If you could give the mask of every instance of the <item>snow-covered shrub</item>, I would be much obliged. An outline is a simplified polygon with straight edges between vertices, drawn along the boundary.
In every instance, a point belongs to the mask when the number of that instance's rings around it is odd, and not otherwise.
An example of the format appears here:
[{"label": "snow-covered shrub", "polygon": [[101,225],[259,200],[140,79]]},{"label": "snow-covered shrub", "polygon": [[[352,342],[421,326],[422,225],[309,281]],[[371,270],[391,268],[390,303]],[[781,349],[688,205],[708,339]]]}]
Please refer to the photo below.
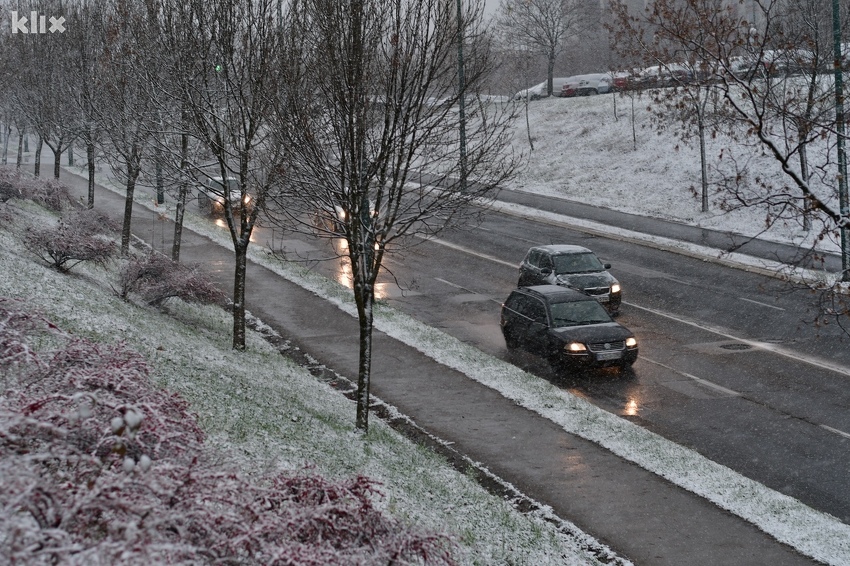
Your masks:
[{"label": "snow-covered shrub", "polygon": [[453,543],[443,535],[419,533],[384,516],[371,503],[380,495],[375,484],[363,476],[336,483],[307,472],[246,479],[215,461],[204,451],[203,434],[182,398],[151,386],[148,364],[140,355],[120,343],[108,347],[70,336],[44,318],[29,312],[21,302],[0,298],[0,369],[6,376],[0,405],[0,564],[211,564],[282,565],[453,564]]},{"label": "snow-covered shrub", "polygon": [[52,266],[66,273],[76,264],[86,261],[102,266],[114,255],[116,248],[115,242],[101,235],[115,229],[109,218],[92,209],[70,211],[62,216],[54,227],[30,227],[24,238],[24,244],[26,248]]},{"label": "snow-covered shrub", "polygon": [[224,295],[197,266],[189,266],[174,261],[156,252],[142,256],[136,256],[129,259],[120,272],[118,295],[125,300],[134,292],[150,305],[158,305],[168,298],[177,297],[187,302],[214,303],[223,300]]},{"label": "snow-covered shrub", "polygon": [[56,179],[46,179],[30,175],[19,170],[7,169],[0,169],[0,195],[4,195],[0,200],[3,201],[7,198],[15,197],[31,200],[50,210],[59,211],[72,201],[68,188]]}]

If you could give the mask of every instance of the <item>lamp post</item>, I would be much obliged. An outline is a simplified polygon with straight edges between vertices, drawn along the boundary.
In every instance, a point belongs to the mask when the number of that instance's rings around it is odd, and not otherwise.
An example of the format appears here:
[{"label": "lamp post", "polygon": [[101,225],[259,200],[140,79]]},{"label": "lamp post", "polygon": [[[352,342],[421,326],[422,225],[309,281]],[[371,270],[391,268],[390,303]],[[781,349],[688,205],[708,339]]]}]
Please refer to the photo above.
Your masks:
[{"label": "lamp post", "polygon": [[467,184],[465,116],[465,82],[464,71],[463,48],[464,35],[463,31],[462,10],[461,0],[457,0],[458,50],[458,82],[459,104],[459,136],[460,180],[460,190],[465,192]]},{"label": "lamp post", "polygon": [[841,27],[838,0],[833,0],[832,4],[833,14],[834,64],[835,103],[837,144],[838,183],[840,214],[840,225],[842,268],[841,281],[850,281],[850,252],[848,248],[850,236],[847,224],[850,219],[850,206],[848,206],[847,167],[844,145],[845,131],[844,103],[841,44]]}]

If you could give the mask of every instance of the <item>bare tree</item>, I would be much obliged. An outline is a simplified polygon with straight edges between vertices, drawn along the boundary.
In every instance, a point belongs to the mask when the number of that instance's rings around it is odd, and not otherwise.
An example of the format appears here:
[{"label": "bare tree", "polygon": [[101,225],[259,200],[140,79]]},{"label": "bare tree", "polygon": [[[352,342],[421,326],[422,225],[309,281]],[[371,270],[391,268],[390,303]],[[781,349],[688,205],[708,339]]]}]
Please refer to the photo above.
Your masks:
[{"label": "bare tree", "polygon": [[[15,63],[12,96],[18,111],[38,136],[34,173],[40,175],[40,161],[42,144],[47,145],[54,154],[53,176],[59,179],[61,154],[68,149],[77,134],[78,116],[73,102],[75,83],[68,46],[68,39],[62,34],[16,34],[8,43]],[[55,8],[59,10],[59,2],[51,2],[37,6],[41,10]]]},{"label": "bare tree", "polygon": [[125,202],[121,240],[121,254],[126,255],[129,250],[134,196],[154,118],[153,105],[148,86],[151,81],[151,53],[155,50],[147,12],[136,4],[116,1],[104,8],[104,25],[102,29],[103,51],[98,61],[97,84],[100,103],[90,107],[96,117],[97,126],[105,138],[104,152],[114,174],[125,185]]},{"label": "bare tree", "polygon": [[[164,86],[182,106],[181,129],[202,143],[212,157],[210,165],[191,160],[185,146],[189,139],[181,136],[180,163],[184,174],[202,184],[208,177],[217,176],[222,179],[221,198],[223,213],[233,244],[235,259],[233,302],[233,349],[245,350],[245,308],[247,252],[252,234],[265,200],[279,186],[286,158],[283,141],[272,129],[272,121],[276,114],[279,89],[284,78],[280,72],[282,40],[280,6],[278,0],[257,0],[249,2],[172,2],[165,0],[161,12],[165,45],[174,56],[170,74],[174,80]],[[236,181],[233,188],[228,179]]]},{"label": "bare tree", "polygon": [[76,85],[73,90],[74,100],[79,118],[77,132],[85,147],[88,188],[86,205],[91,209],[94,205],[95,188],[96,154],[101,136],[98,112],[101,105],[100,72],[111,72],[104,64],[109,60],[105,55],[106,39],[104,33],[105,27],[102,17],[108,12],[106,0],[91,0],[80,4],[72,3],[66,6],[63,13],[68,23],[66,31],[69,51],[72,55],[70,63]]},{"label": "bare tree", "polygon": [[500,0],[499,12],[495,21],[506,46],[536,50],[547,59],[547,94],[552,97],[554,69],[558,56],[565,52],[570,41],[574,41],[592,24],[592,3],[581,0]]},{"label": "bare tree", "polygon": [[[823,255],[814,249],[823,240],[837,241],[850,222],[841,209],[840,174],[835,157],[841,122],[835,114],[835,103],[830,94],[834,84],[819,61],[829,60],[832,55],[820,31],[827,7],[814,3],[768,0],[751,3],[752,13],[729,4],[720,12],[710,7],[713,0],[686,0],[676,3],[661,0],[655,4],[668,7],[669,11],[656,13],[643,31],[647,46],[663,42],[674,27],[683,31],[676,39],[688,45],[693,57],[714,74],[714,86],[725,100],[726,134],[743,143],[725,148],[722,157],[733,168],[719,180],[718,189],[722,192],[724,208],[759,207],[765,211],[765,230],[778,223],[805,225],[809,220],[819,226],[813,234],[811,249],[802,251],[797,264],[822,267]],[[827,315],[844,327],[850,308],[846,300],[845,284],[839,279],[820,279],[803,282],[802,287],[816,289],[821,297],[817,320]],[[749,172],[748,162],[755,147],[774,160],[785,182],[773,182]],[[686,20],[675,20],[685,12]]]},{"label": "bare tree", "polygon": [[[299,0],[292,3],[286,72],[288,90],[282,104],[280,131],[292,153],[283,195],[269,212],[288,225],[316,231],[321,237],[338,238],[350,269],[360,328],[356,426],[367,431],[371,372],[373,313],[376,282],[386,254],[401,249],[409,236],[429,236],[450,225],[464,224],[481,210],[473,206],[489,196],[515,169],[516,161],[508,149],[513,109],[475,96],[489,69],[490,53],[481,30],[481,2],[468,2],[460,15],[455,0],[352,0]],[[457,61],[459,41],[463,42],[465,67],[466,151],[461,151]],[[464,173],[471,182],[466,185],[460,180]]]},{"label": "bare tree", "polygon": [[[610,25],[613,48],[625,59],[642,61],[656,69],[655,74],[644,76],[652,87],[665,87],[652,90],[651,94],[660,127],[665,129],[671,126],[670,116],[676,117],[681,128],[677,133],[684,141],[692,137],[694,127],[699,146],[701,171],[700,184],[701,211],[709,211],[709,165],[706,153],[706,137],[716,129],[721,99],[717,84],[717,63],[702,56],[702,49],[717,50],[716,42],[728,41],[729,35],[737,32],[735,13],[726,0],[659,0],[635,14],[623,0],[613,0],[611,5],[614,18]],[[702,25],[706,19],[711,21],[711,26]]]}]

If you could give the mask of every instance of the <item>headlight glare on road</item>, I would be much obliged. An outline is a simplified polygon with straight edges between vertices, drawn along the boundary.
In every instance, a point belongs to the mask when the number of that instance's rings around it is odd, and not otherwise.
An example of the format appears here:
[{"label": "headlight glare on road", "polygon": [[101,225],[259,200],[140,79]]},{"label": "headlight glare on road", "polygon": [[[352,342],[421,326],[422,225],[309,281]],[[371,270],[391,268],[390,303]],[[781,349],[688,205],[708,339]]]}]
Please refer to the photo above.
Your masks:
[{"label": "headlight glare on road", "polygon": [[635,337],[628,337],[625,342],[626,346],[632,348],[637,346],[637,342]]},{"label": "headlight glare on road", "polygon": [[575,353],[580,352],[585,352],[586,348],[584,344],[576,342],[566,344],[565,348],[567,351]]},{"label": "headlight glare on road", "polygon": [[618,293],[621,291],[621,287],[620,284],[616,283],[611,286],[611,293]]}]

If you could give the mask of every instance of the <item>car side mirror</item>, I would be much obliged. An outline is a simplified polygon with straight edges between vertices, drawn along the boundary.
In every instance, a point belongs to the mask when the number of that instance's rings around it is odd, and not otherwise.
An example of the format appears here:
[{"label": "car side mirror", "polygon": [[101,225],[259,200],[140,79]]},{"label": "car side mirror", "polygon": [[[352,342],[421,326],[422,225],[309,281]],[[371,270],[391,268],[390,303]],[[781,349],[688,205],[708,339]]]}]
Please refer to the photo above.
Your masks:
[{"label": "car side mirror", "polygon": [[611,268],[612,267],[610,263],[605,263],[603,266],[606,270]]}]

